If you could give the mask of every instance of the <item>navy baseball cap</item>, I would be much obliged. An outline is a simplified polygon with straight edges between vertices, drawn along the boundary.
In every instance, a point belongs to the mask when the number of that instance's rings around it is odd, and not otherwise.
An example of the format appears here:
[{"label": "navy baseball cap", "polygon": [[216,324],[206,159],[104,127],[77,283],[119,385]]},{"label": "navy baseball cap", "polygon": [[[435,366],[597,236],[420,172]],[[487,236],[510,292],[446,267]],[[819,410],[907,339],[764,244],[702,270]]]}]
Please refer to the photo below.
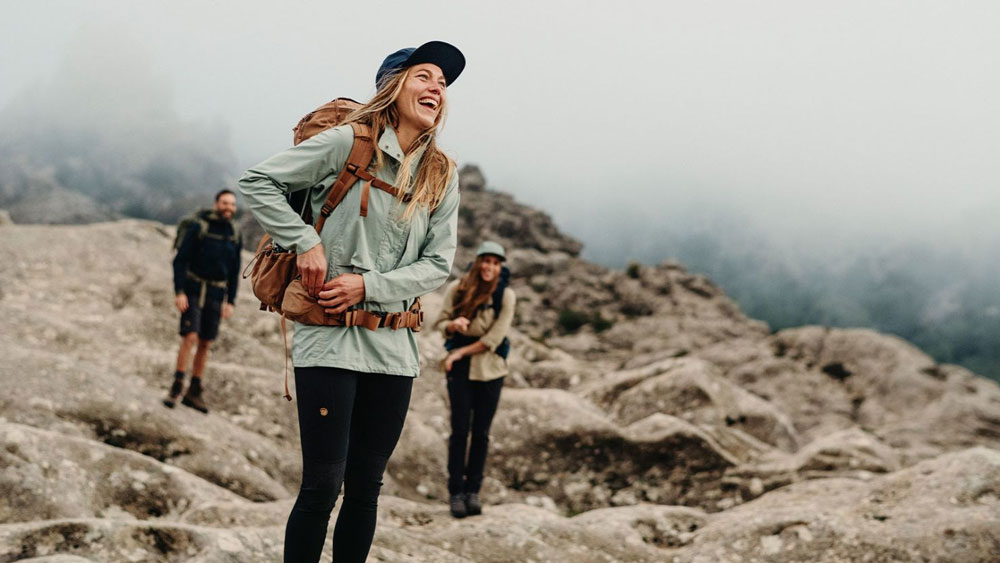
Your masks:
[{"label": "navy baseball cap", "polygon": [[440,41],[430,41],[416,48],[407,48],[401,49],[387,56],[379,68],[376,75],[376,87],[378,87],[386,77],[414,65],[426,63],[434,64],[441,69],[447,85],[451,85],[456,80],[463,70],[466,62],[463,54],[453,45]]}]

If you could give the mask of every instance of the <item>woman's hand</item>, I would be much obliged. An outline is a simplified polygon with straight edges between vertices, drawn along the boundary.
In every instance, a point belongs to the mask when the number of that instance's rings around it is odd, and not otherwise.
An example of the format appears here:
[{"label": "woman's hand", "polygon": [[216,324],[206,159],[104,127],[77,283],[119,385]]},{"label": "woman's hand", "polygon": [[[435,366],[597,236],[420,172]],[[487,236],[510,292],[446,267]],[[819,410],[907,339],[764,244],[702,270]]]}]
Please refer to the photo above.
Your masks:
[{"label": "woman's hand", "polygon": [[175,296],[175,305],[178,310],[182,313],[186,312],[189,307],[189,303],[187,297],[185,293],[180,293]]},{"label": "woman's hand", "polygon": [[338,314],[344,312],[350,307],[363,301],[365,296],[364,278],[358,274],[343,274],[323,284],[318,294],[318,303],[323,306],[328,314]]},{"label": "woman's hand", "polygon": [[448,322],[446,326],[446,331],[450,333],[458,332],[463,334],[468,328],[471,321],[467,318],[463,317],[459,317]]},{"label": "woman's hand", "polygon": [[321,242],[315,246],[306,252],[297,254],[296,261],[296,265],[301,276],[303,286],[309,295],[316,298],[323,286],[327,273],[328,266],[325,251]]},{"label": "woman's hand", "polygon": [[443,362],[444,368],[446,373],[451,371],[453,364],[458,360],[462,359],[463,355],[461,349],[450,352]]}]

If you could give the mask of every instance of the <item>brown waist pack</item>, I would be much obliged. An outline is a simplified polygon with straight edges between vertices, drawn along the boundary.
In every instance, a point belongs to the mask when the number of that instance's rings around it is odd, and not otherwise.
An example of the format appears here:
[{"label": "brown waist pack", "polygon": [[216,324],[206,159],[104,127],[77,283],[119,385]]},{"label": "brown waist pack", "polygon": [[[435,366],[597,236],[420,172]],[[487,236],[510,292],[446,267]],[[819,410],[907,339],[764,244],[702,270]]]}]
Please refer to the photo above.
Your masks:
[{"label": "brown waist pack", "polygon": [[303,324],[337,326],[359,326],[374,331],[380,328],[388,328],[395,330],[407,328],[419,333],[424,316],[420,308],[419,297],[408,311],[387,313],[373,312],[360,309],[351,310],[337,314],[330,314],[307,292],[300,279],[294,279],[285,290],[282,306],[283,313],[286,318]]},{"label": "brown waist pack", "polygon": [[253,292],[261,302],[260,309],[265,311],[270,310],[282,313],[281,306],[286,289],[296,275],[296,253],[279,247],[265,234],[260,241],[256,255],[243,271],[243,278],[248,277],[246,269],[252,266],[252,270],[250,274]]},{"label": "brown waist pack", "polygon": [[420,309],[420,299],[416,299],[409,311],[390,313],[373,312],[359,309],[331,315],[306,290],[296,272],[296,253],[278,248],[265,234],[253,263],[253,269],[250,275],[254,293],[261,302],[261,310],[273,310],[292,321],[313,325],[346,326],[361,326],[370,330],[381,328],[401,329],[406,327],[418,332],[423,322],[423,313]]}]

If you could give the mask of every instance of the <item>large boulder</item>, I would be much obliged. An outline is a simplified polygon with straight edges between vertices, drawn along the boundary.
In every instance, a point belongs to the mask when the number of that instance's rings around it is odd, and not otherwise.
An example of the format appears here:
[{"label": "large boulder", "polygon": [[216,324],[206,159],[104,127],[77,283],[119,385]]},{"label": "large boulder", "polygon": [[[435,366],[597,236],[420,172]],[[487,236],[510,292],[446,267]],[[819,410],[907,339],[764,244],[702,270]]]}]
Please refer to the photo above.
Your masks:
[{"label": "large boulder", "polygon": [[277,527],[262,529],[229,529],[202,527],[163,521],[108,519],[58,519],[0,526],[0,561],[32,561],[40,563],[127,562],[140,561],[154,563],[180,561],[200,563],[233,562],[263,563],[280,560],[282,551],[282,529]]},{"label": "large boulder", "polygon": [[[1000,445],[1000,387],[996,383],[978,378],[961,368],[937,365],[925,354],[899,338],[862,329],[829,329],[821,327],[803,327],[779,332],[774,336],[773,345],[779,360],[790,360],[803,367],[787,369],[787,364],[777,369],[782,375],[762,385],[769,386],[776,402],[808,401],[820,417],[792,408],[792,417],[803,414],[812,419],[808,424],[820,424],[823,433],[855,424],[871,432],[891,446],[900,450],[907,464],[962,447],[978,444]],[[818,381],[822,392],[813,387]],[[820,435],[814,427],[812,436]],[[830,421],[830,414],[839,419]]]},{"label": "large boulder", "polygon": [[126,516],[142,519],[169,517],[177,518],[193,507],[206,501],[237,500],[237,495],[144,455],[82,439],[11,423],[0,423],[0,460],[4,469],[0,476],[0,488],[4,493],[0,499],[0,521],[7,522],[95,517],[114,518]]},{"label": "large boulder", "polygon": [[723,471],[739,462],[706,433],[681,420],[663,415],[648,418],[624,428],[617,425],[596,407],[567,392],[558,390],[512,389],[505,392],[502,407],[495,418],[493,448],[488,473],[521,494],[544,494],[565,510],[573,513],[600,507],[633,504],[643,501],[667,504],[683,504],[717,510],[723,495],[719,486]]},{"label": "large boulder", "polygon": [[807,481],[782,488],[725,512],[712,515],[687,548],[674,555],[674,562],[743,561],[795,562],[800,561],[848,562],[871,561],[947,561],[992,562],[1000,550],[1000,452],[984,448],[976,448],[942,456],[867,482],[853,479],[827,479]]},{"label": "large boulder", "polygon": [[713,365],[695,358],[669,358],[646,366],[608,374],[605,378],[582,387],[580,391],[606,407],[625,425],[655,413],[663,413],[678,417],[706,429],[727,428],[743,432],[767,444],[792,452],[798,448],[798,438],[789,418],[768,402],[737,387],[721,376]]},{"label": "large boulder", "polygon": [[865,329],[827,329],[820,327],[804,327],[782,331],[775,336],[775,345],[778,355],[804,363],[807,368],[815,369],[841,384],[856,403],[854,411],[856,422],[864,426],[877,426],[893,422],[912,414],[914,405],[925,405],[939,397],[944,391],[943,382],[933,376],[935,362],[928,356],[899,338]]},{"label": "large boulder", "polygon": [[774,451],[765,453],[752,462],[733,469],[727,472],[727,480],[741,490],[745,499],[753,498],[763,493],[801,480],[839,477],[869,480],[878,474],[890,473],[900,468],[899,456],[894,450],[871,435],[857,428],[852,428],[835,432],[817,439],[793,454]]}]

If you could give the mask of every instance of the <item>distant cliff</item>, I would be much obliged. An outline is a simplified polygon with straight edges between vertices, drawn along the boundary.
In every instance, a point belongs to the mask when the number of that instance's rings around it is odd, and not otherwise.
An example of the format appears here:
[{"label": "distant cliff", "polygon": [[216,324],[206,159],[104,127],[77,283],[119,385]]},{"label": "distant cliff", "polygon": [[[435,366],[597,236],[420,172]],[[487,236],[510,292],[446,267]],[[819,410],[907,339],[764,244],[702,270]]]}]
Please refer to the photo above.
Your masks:
[{"label": "distant cliff", "polygon": [[21,91],[0,113],[0,203],[18,223],[86,223],[128,216],[172,222],[195,207],[204,206],[218,190],[226,186],[235,162],[229,139],[228,127],[220,122],[188,121],[176,114],[169,86],[157,78],[147,60],[120,52],[119,46],[107,45],[108,52],[73,52],[51,78],[34,84]]}]

